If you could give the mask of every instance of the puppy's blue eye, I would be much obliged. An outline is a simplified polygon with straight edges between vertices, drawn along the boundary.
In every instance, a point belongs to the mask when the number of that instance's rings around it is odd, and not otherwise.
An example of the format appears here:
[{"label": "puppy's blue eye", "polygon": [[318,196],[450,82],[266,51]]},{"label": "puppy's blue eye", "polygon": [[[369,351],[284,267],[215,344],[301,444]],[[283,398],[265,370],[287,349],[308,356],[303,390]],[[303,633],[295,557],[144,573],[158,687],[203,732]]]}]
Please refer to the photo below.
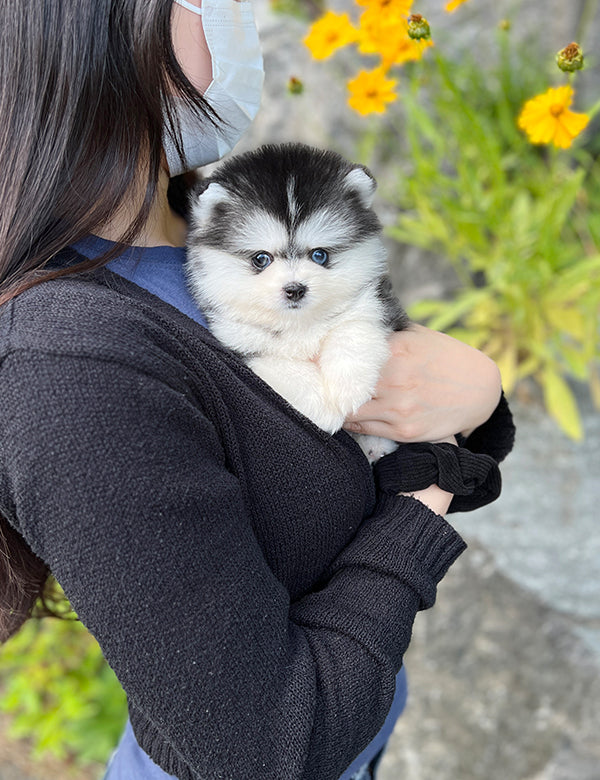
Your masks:
[{"label": "puppy's blue eye", "polygon": [[321,248],[318,248],[311,251],[310,255],[310,259],[316,263],[320,265],[325,265],[328,259],[328,255],[327,251]]},{"label": "puppy's blue eye", "polygon": [[251,261],[253,266],[258,270],[263,270],[267,267],[273,262],[273,258],[271,254],[267,252],[258,252],[252,257]]}]

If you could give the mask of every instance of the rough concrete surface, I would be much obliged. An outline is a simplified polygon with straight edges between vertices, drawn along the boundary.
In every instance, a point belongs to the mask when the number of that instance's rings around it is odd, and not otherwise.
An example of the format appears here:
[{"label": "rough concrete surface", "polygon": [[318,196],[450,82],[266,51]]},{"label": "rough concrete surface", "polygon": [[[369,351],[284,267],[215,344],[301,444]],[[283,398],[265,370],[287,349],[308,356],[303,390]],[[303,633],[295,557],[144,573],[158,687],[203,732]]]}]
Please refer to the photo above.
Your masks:
[{"label": "rough concrete surface", "polygon": [[410,704],[398,724],[381,771],[381,780],[600,780],[600,582],[600,528],[596,508],[600,500],[600,417],[582,394],[587,438],[580,446],[567,441],[535,402],[513,404],[518,427],[517,446],[504,465],[504,493],[496,504],[471,514],[449,516],[470,546],[442,582],[435,608],[418,616],[406,661],[409,676]]}]

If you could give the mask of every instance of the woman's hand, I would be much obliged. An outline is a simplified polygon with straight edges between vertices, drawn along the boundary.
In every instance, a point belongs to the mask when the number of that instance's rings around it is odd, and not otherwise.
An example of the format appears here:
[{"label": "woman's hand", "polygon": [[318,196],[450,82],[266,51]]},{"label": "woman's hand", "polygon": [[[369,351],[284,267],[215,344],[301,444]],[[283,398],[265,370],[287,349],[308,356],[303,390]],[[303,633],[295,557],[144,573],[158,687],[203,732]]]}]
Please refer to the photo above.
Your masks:
[{"label": "woman's hand", "polygon": [[459,432],[466,435],[488,419],[498,404],[501,393],[501,383],[499,371],[495,363],[481,352],[445,334],[414,324],[404,331],[393,333],[390,343],[392,354],[383,370],[374,397],[348,418],[344,427],[350,431],[389,438],[400,442],[439,441]]}]

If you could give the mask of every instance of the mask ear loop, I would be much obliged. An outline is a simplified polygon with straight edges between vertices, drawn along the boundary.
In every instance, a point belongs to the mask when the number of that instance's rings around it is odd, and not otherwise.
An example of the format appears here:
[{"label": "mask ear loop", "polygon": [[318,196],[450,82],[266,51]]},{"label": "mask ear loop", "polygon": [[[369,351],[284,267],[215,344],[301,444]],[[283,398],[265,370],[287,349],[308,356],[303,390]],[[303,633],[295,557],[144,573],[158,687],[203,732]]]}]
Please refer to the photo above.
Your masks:
[{"label": "mask ear loop", "polygon": [[198,15],[202,16],[202,8],[196,6],[186,0],[174,0],[174,2],[192,12]]}]

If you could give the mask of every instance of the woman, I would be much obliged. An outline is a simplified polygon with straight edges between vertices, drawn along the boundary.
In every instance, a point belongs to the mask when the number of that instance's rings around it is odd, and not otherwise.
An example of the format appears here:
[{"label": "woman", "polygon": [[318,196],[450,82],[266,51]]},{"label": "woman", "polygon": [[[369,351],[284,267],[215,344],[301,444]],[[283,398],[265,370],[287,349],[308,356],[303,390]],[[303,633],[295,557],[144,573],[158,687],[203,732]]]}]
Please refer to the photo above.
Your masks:
[{"label": "woman", "polygon": [[417,610],[433,605],[437,583],[466,545],[441,516],[450,508],[471,509],[494,498],[500,489],[496,464],[512,444],[512,426],[492,362],[456,341],[420,328],[398,335],[377,395],[347,425],[405,441],[454,441],[454,432],[471,433],[461,444],[407,445],[381,461],[375,478],[354,441],[343,431],[330,437],[296,412],[210,336],[186,294],[181,273],[186,222],[168,205],[168,178],[222,155],[251,118],[261,84],[249,3],[205,0],[202,17],[193,10],[198,0],[175,6],[171,0],[7,0],[0,9],[1,210],[0,221],[0,393],[1,636],[17,630],[51,570],[84,623],[96,637],[128,696],[131,725],[107,775],[111,778],[330,780],[370,777],[404,700],[402,660]]}]

